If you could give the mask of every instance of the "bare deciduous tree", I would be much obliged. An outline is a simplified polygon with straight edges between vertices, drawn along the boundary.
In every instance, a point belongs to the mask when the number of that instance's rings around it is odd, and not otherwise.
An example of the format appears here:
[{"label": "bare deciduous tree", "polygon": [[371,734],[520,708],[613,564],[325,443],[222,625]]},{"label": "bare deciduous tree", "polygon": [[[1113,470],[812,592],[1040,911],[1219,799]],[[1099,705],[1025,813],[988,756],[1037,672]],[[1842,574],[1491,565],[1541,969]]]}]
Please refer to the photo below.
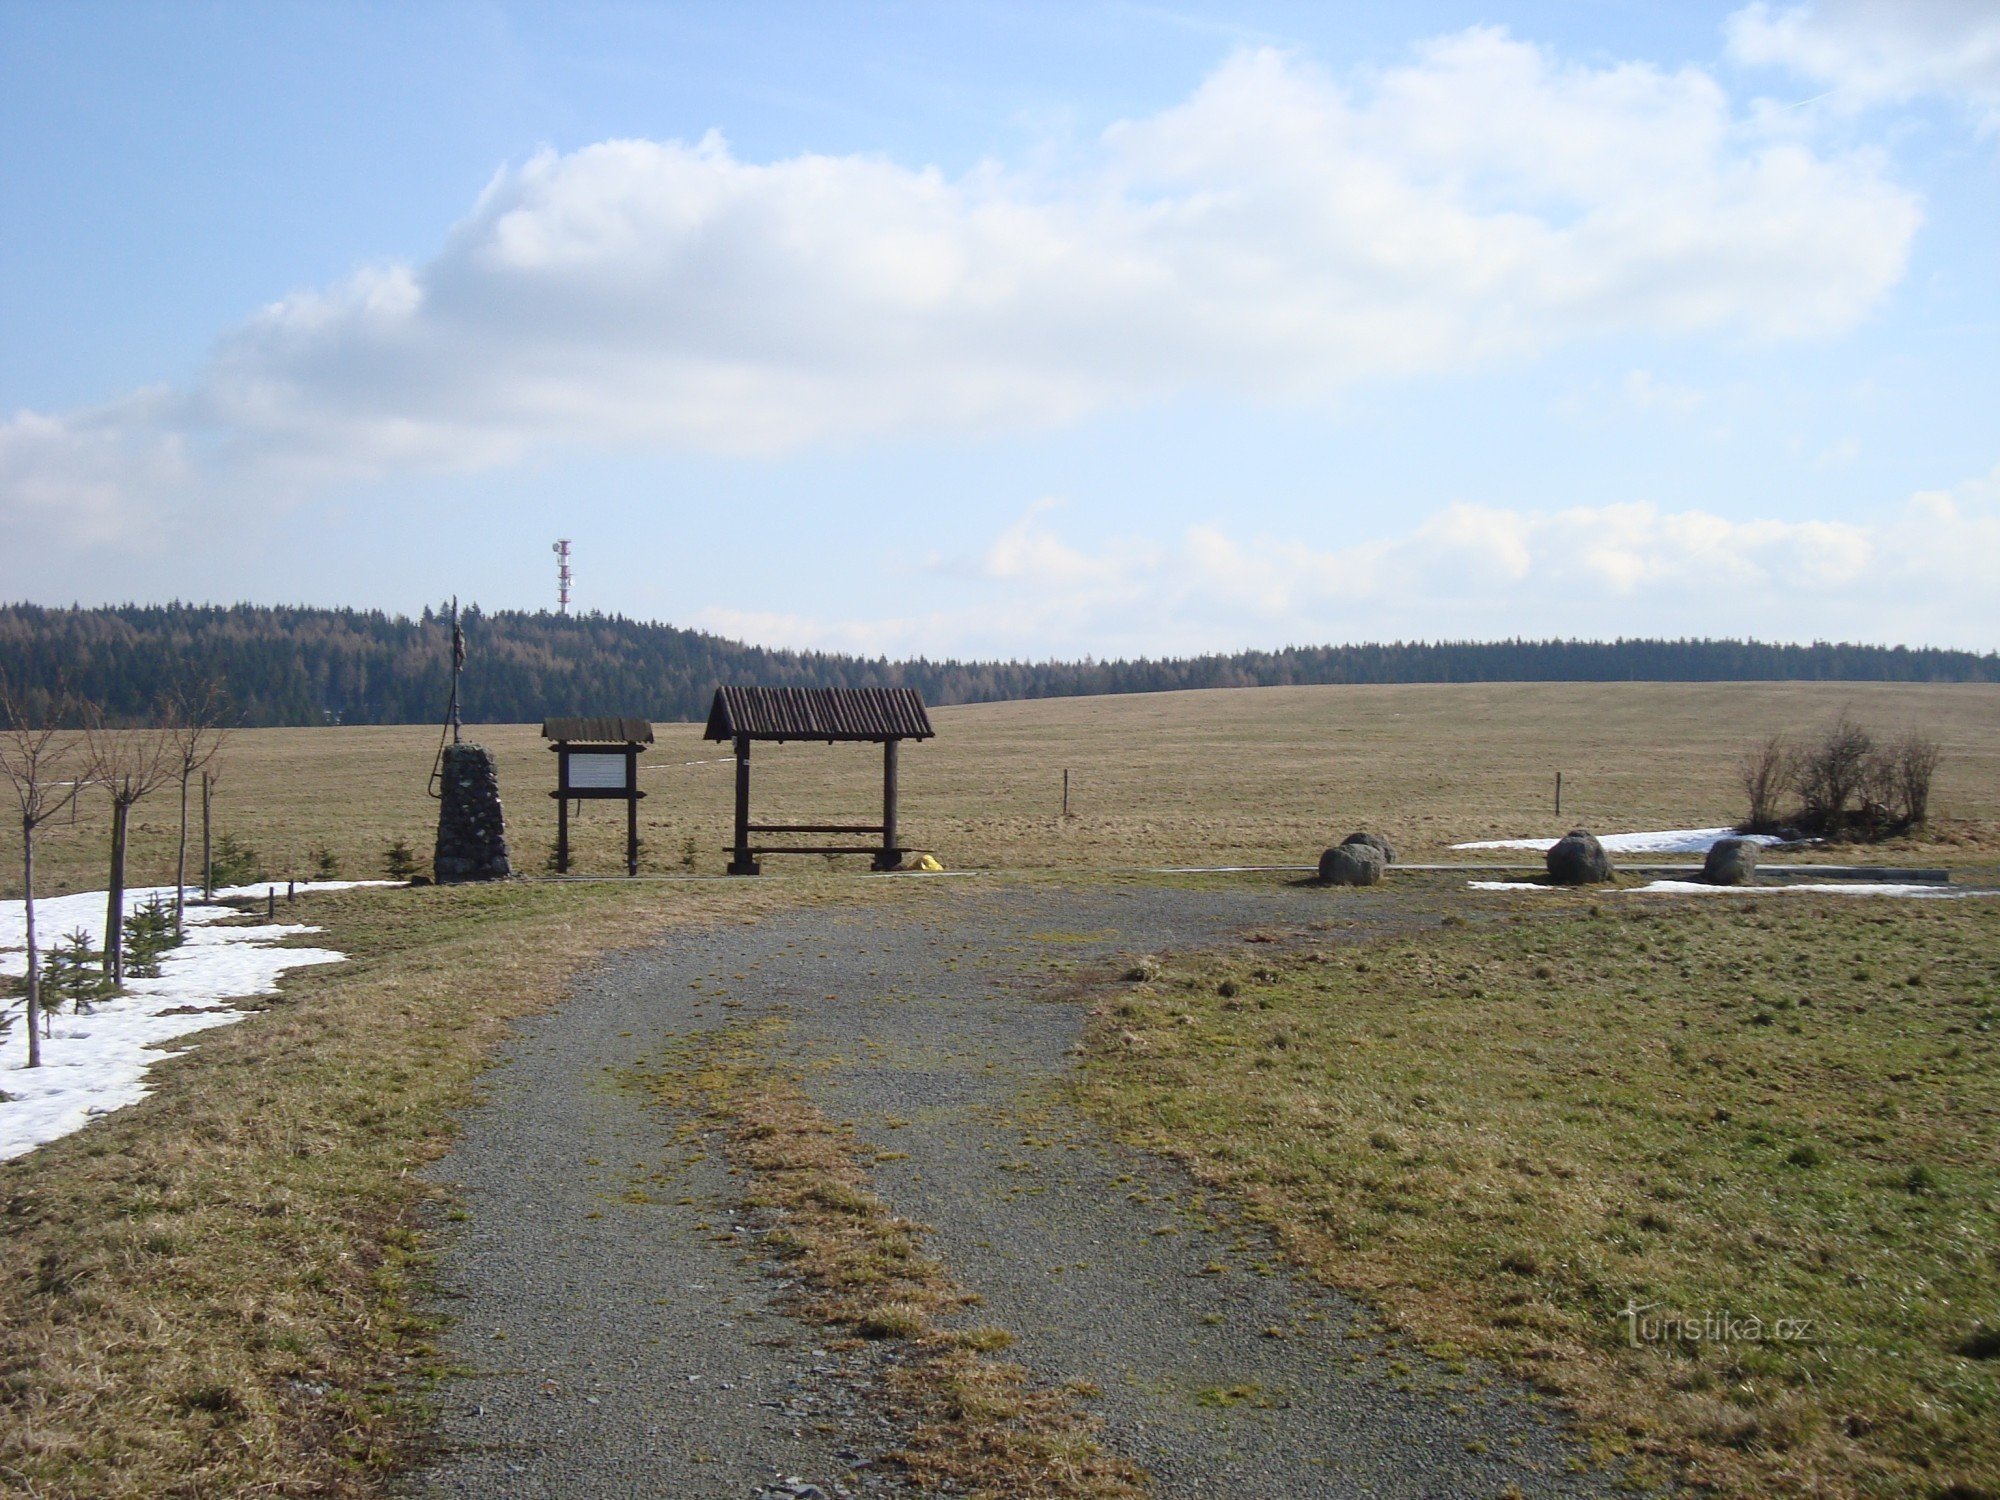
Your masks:
[{"label": "bare deciduous tree", "polygon": [[1942,748],[1937,741],[1915,730],[1910,730],[1901,737],[1893,748],[1896,787],[1902,815],[1911,825],[1921,825],[1927,821],[1933,779],[1942,759]]},{"label": "bare deciduous tree", "polygon": [[0,678],[0,773],[8,778],[16,796],[22,833],[27,969],[26,1017],[29,1067],[40,1067],[41,962],[36,940],[34,838],[41,824],[71,807],[83,786],[95,779],[87,736],[60,727],[78,713],[79,705],[60,682],[35,723],[26,706],[15,699],[4,678]]},{"label": "bare deciduous tree", "polygon": [[103,968],[115,986],[124,983],[124,904],[127,842],[131,809],[174,775],[174,745],[170,730],[157,726],[120,730],[108,729],[95,713],[86,719],[86,734],[99,779],[111,792],[113,809]]},{"label": "bare deciduous tree", "polygon": [[1749,802],[1749,812],[1745,827],[1749,832],[1767,832],[1779,824],[1781,816],[1780,800],[1790,787],[1794,774],[1795,757],[1783,734],[1773,734],[1743,756],[1739,766],[1740,780]]},{"label": "bare deciduous tree", "polygon": [[1850,819],[1851,805],[1866,784],[1875,746],[1873,736],[1844,713],[1800,754],[1795,787],[1802,801],[1805,824],[1812,832],[1837,835],[1844,831]]},{"label": "bare deciduous tree", "polygon": [[219,681],[211,679],[196,687],[179,686],[162,701],[162,719],[172,740],[173,772],[179,787],[179,826],[176,865],[174,917],[177,932],[184,927],[184,898],[190,822],[190,784],[213,764],[227,740],[228,699]]}]

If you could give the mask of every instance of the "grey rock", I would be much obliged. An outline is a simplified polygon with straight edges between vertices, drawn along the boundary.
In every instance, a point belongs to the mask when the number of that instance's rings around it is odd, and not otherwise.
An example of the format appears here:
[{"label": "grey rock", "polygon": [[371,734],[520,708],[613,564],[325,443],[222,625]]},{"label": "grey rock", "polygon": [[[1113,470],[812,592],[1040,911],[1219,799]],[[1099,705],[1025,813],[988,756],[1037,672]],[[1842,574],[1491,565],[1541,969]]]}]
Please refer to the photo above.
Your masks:
[{"label": "grey rock", "polygon": [[1382,851],[1373,845],[1349,842],[1326,850],[1319,861],[1319,879],[1326,884],[1349,886],[1365,886],[1379,884],[1382,878],[1385,862]]},{"label": "grey rock", "polygon": [[444,748],[440,770],[441,781],[439,822],[433,861],[434,874],[439,884],[507,878],[511,872],[494,755],[482,746],[455,743]]},{"label": "grey rock", "polygon": [[1578,828],[1572,830],[1547,851],[1546,862],[1549,879],[1556,885],[1584,885],[1609,881],[1613,876],[1613,867],[1599,840],[1586,829]]},{"label": "grey rock", "polygon": [[1710,847],[1704,859],[1703,878],[1707,883],[1726,886],[1754,885],[1761,847],[1754,841],[1743,838],[1722,838]]},{"label": "grey rock", "polygon": [[1381,854],[1385,865],[1394,863],[1396,858],[1394,848],[1387,839],[1379,834],[1358,831],[1351,834],[1342,841],[1342,845],[1364,845],[1378,850]]}]

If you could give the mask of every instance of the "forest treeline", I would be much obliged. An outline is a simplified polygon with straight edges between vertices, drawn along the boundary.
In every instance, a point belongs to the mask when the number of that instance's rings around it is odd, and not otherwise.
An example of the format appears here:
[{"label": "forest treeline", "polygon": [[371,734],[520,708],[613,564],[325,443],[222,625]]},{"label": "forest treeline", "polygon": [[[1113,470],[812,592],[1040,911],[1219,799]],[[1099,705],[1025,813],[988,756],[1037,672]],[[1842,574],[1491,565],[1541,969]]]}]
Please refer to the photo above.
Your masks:
[{"label": "forest treeline", "polygon": [[[461,704],[466,722],[533,722],[550,715],[632,713],[663,722],[704,718],[715,685],[725,681],[777,686],[914,686],[933,704],[1223,687],[1358,683],[1629,680],[2000,681],[2000,654],[1836,643],[1789,645],[1729,640],[1410,642],[1304,647],[1181,658],[1064,662],[899,660],[761,648],[696,631],[615,616],[482,611],[473,605],[462,613],[470,653]],[[56,609],[20,604],[0,606],[0,666],[18,702],[34,713],[60,682],[119,722],[142,719],[170,684],[219,680],[247,727],[437,722],[444,713],[449,685],[449,622],[428,606],[417,619],[382,612],[304,607],[159,605]]]}]

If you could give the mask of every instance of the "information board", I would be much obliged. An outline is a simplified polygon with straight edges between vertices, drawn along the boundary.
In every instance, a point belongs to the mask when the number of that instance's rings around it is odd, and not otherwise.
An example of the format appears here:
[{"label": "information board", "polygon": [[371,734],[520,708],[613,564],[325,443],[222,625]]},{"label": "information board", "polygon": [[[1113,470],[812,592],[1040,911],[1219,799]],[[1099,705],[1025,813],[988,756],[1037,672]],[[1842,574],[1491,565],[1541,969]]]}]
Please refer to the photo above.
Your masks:
[{"label": "information board", "polygon": [[568,771],[568,786],[573,789],[622,791],[627,788],[627,769],[631,759],[623,753],[571,753],[566,756]]}]

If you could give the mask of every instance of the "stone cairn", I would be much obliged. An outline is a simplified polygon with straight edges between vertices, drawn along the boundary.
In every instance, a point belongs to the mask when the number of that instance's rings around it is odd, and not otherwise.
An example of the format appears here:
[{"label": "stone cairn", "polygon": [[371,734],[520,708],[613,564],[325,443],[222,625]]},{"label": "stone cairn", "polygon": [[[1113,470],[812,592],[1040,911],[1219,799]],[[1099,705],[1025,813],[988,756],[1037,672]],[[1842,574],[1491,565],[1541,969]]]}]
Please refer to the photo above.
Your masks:
[{"label": "stone cairn", "polygon": [[433,864],[435,877],[440,884],[501,879],[511,874],[496,767],[492,752],[480,746],[460,743],[444,747],[441,769],[440,814]]},{"label": "stone cairn", "polygon": [[1553,884],[1571,886],[1600,883],[1612,880],[1614,871],[1609,858],[1598,839],[1586,829],[1576,828],[1560,839],[1546,853],[1547,876]]}]

